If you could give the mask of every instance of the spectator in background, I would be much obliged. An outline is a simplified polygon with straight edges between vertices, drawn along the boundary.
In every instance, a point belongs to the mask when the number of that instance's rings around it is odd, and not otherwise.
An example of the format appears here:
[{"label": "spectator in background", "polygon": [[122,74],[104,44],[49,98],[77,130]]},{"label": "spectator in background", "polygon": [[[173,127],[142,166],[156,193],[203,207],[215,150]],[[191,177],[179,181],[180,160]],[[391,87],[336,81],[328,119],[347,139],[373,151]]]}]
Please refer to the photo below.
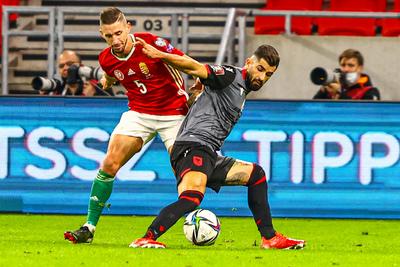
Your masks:
[{"label": "spectator in background", "polygon": [[97,84],[97,80],[88,80],[90,81],[85,81],[83,82],[83,86],[82,95],[87,96],[97,96],[102,95],[104,94],[99,94],[97,87],[96,89]]},{"label": "spectator in background", "polygon": [[338,61],[339,61],[340,71],[339,78],[334,80],[333,82],[326,85],[321,86],[318,92],[314,95],[313,99],[337,99],[360,100],[380,100],[380,94],[378,88],[373,86],[370,78],[367,74],[363,73],[364,59],[362,55],[359,51],[352,49],[347,49],[340,54]]},{"label": "spectator in background", "polygon": [[[74,66],[79,67],[82,65],[80,56],[75,52],[71,50],[65,50],[58,56],[58,73],[59,77],[55,77],[56,79],[60,77],[61,85],[53,90],[39,90],[39,94],[44,95],[64,95],[83,96],[114,95],[111,88],[105,91],[98,87],[97,80],[80,79],[80,77],[76,78],[77,74],[72,71],[71,66],[76,65]],[[77,68],[74,68],[75,72],[77,71]]]},{"label": "spectator in background", "polygon": [[80,66],[81,64],[81,59],[79,55],[75,52],[71,50],[65,50],[59,55],[58,60],[58,67],[59,73],[63,81],[64,86],[63,90],[61,94],[64,95],[83,95],[83,86],[78,86],[81,85],[77,83],[73,84],[67,84],[68,72],[69,67],[73,65]]},{"label": "spectator in background", "polygon": [[[83,88],[82,95],[85,96],[89,97],[94,96],[113,96],[115,95],[111,87],[103,90],[103,89],[99,87],[99,84],[97,80],[87,80],[83,82]],[[117,94],[124,96],[125,96],[123,91],[118,91]]]}]

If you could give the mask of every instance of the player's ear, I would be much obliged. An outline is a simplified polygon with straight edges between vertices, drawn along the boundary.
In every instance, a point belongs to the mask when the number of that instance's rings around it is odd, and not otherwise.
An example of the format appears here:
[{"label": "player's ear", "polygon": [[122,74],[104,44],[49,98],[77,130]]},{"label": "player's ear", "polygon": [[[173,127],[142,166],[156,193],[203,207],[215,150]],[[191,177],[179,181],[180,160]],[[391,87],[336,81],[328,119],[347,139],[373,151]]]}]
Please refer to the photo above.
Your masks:
[{"label": "player's ear", "polygon": [[128,20],[127,25],[128,32],[130,32],[130,31],[132,27],[132,25]]},{"label": "player's ear", "polygon": [[245,68],[247,69],[252,63],[253,62],[251,58],[247,58],[245,62]]}]

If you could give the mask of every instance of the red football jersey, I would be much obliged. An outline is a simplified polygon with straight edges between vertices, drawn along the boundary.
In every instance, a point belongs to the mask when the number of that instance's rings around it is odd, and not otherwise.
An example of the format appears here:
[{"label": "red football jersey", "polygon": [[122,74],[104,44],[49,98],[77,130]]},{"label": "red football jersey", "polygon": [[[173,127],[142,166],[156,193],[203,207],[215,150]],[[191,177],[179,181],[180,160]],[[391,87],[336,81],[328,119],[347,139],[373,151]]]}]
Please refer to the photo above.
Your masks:
[{"label": "red football jersey", "polygon": [[[99,61],[100,65],[107,75],[115,78],[127,89],[128,105],[132,111],[154,115],[186,115],[188,110],[187,101],[188,97],[185,91],[184,81],[179,71],[168,65],[161,60],[148,58],[142,51],[142,46],[137,43],[125,58],[119,58],[112,52],[111,47],[104,49],[99,56]],[[135,35],[131,34],[130,37],[134,41],[136,36],[141,38],[153,46],[161,51],[174,54],[183,55],[183,53],[171,45],[167,40],[149,33],[135,33]]]}]

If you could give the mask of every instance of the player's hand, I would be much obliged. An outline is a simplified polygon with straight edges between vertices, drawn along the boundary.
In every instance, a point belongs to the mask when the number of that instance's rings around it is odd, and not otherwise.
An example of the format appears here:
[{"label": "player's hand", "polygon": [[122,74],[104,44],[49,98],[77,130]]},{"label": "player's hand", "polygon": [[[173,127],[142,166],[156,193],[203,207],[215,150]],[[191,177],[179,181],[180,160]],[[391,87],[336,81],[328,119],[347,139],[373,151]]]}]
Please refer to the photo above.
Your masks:
[{"label": "player's hand", "polygon": [[117,80],[112,77],[108,77],[110,76],[103,75],[101,79],[100,80],[100,84],[101,84],[103,89],[107,89],[111,87],[116,81]]},{"label": "player's hand", "polygon": [[161,58],[162,56],[162,52],[155,48],[151,45],[149,44],[144,40],[138,37],[135,37],[136,42],[141,45],[143,46],[142,51],[142,52],[150,58]]},{"label": "player's hand", "polygon": [[189,107],[193,105],[193,103],[197,100],[198,96],[202,93],[204,89],[204,85],[201,82],[199,78],[197,78],[195,82],[188,90],[190,96],[188,100],[188,105]]},{"label": "player's hand", "polygon": [[198,77],[195,81],[195,82],[188,90],[188,91],[190,94],[194,94],[198,95],[200,93],[204,90],[204,86],[201,82],[199,78]]}]

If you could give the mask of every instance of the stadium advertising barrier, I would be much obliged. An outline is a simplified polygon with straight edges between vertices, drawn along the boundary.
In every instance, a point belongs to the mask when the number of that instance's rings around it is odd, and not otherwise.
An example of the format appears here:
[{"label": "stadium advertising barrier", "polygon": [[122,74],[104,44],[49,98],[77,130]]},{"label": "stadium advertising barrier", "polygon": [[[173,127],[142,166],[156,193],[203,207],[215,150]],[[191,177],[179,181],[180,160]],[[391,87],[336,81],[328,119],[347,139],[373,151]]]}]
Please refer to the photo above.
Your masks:
[{"label": "stadium advertising barrier", "polygon": [[[378,218],[400,218],[400,174],[399,169],[400,103],[276,101],[248,101],[242,117],[223,146],[221,154],[260,164],[265,169],[268,181],[270,202],[274,216],[297,217]],[[92,180],[105,154],[109,137],[120,116],[127,108],[126,99],[110,98],[13,97],[0,97],[0,212],[55,213],[70,213],[85,214]],[[109,201],[112,206],[104,213],[148,215],[156,214],[163,206],[177,199],[175,180],[169,164],[169,157],[163,144],[158,137],[149,143],[122,168],[117,176],[113,193]],[[210,209],[220,216],[250,216],[247,204],[247,191],[245,187],[224,187],[219,194],[208,191],[201,207]]]}]

